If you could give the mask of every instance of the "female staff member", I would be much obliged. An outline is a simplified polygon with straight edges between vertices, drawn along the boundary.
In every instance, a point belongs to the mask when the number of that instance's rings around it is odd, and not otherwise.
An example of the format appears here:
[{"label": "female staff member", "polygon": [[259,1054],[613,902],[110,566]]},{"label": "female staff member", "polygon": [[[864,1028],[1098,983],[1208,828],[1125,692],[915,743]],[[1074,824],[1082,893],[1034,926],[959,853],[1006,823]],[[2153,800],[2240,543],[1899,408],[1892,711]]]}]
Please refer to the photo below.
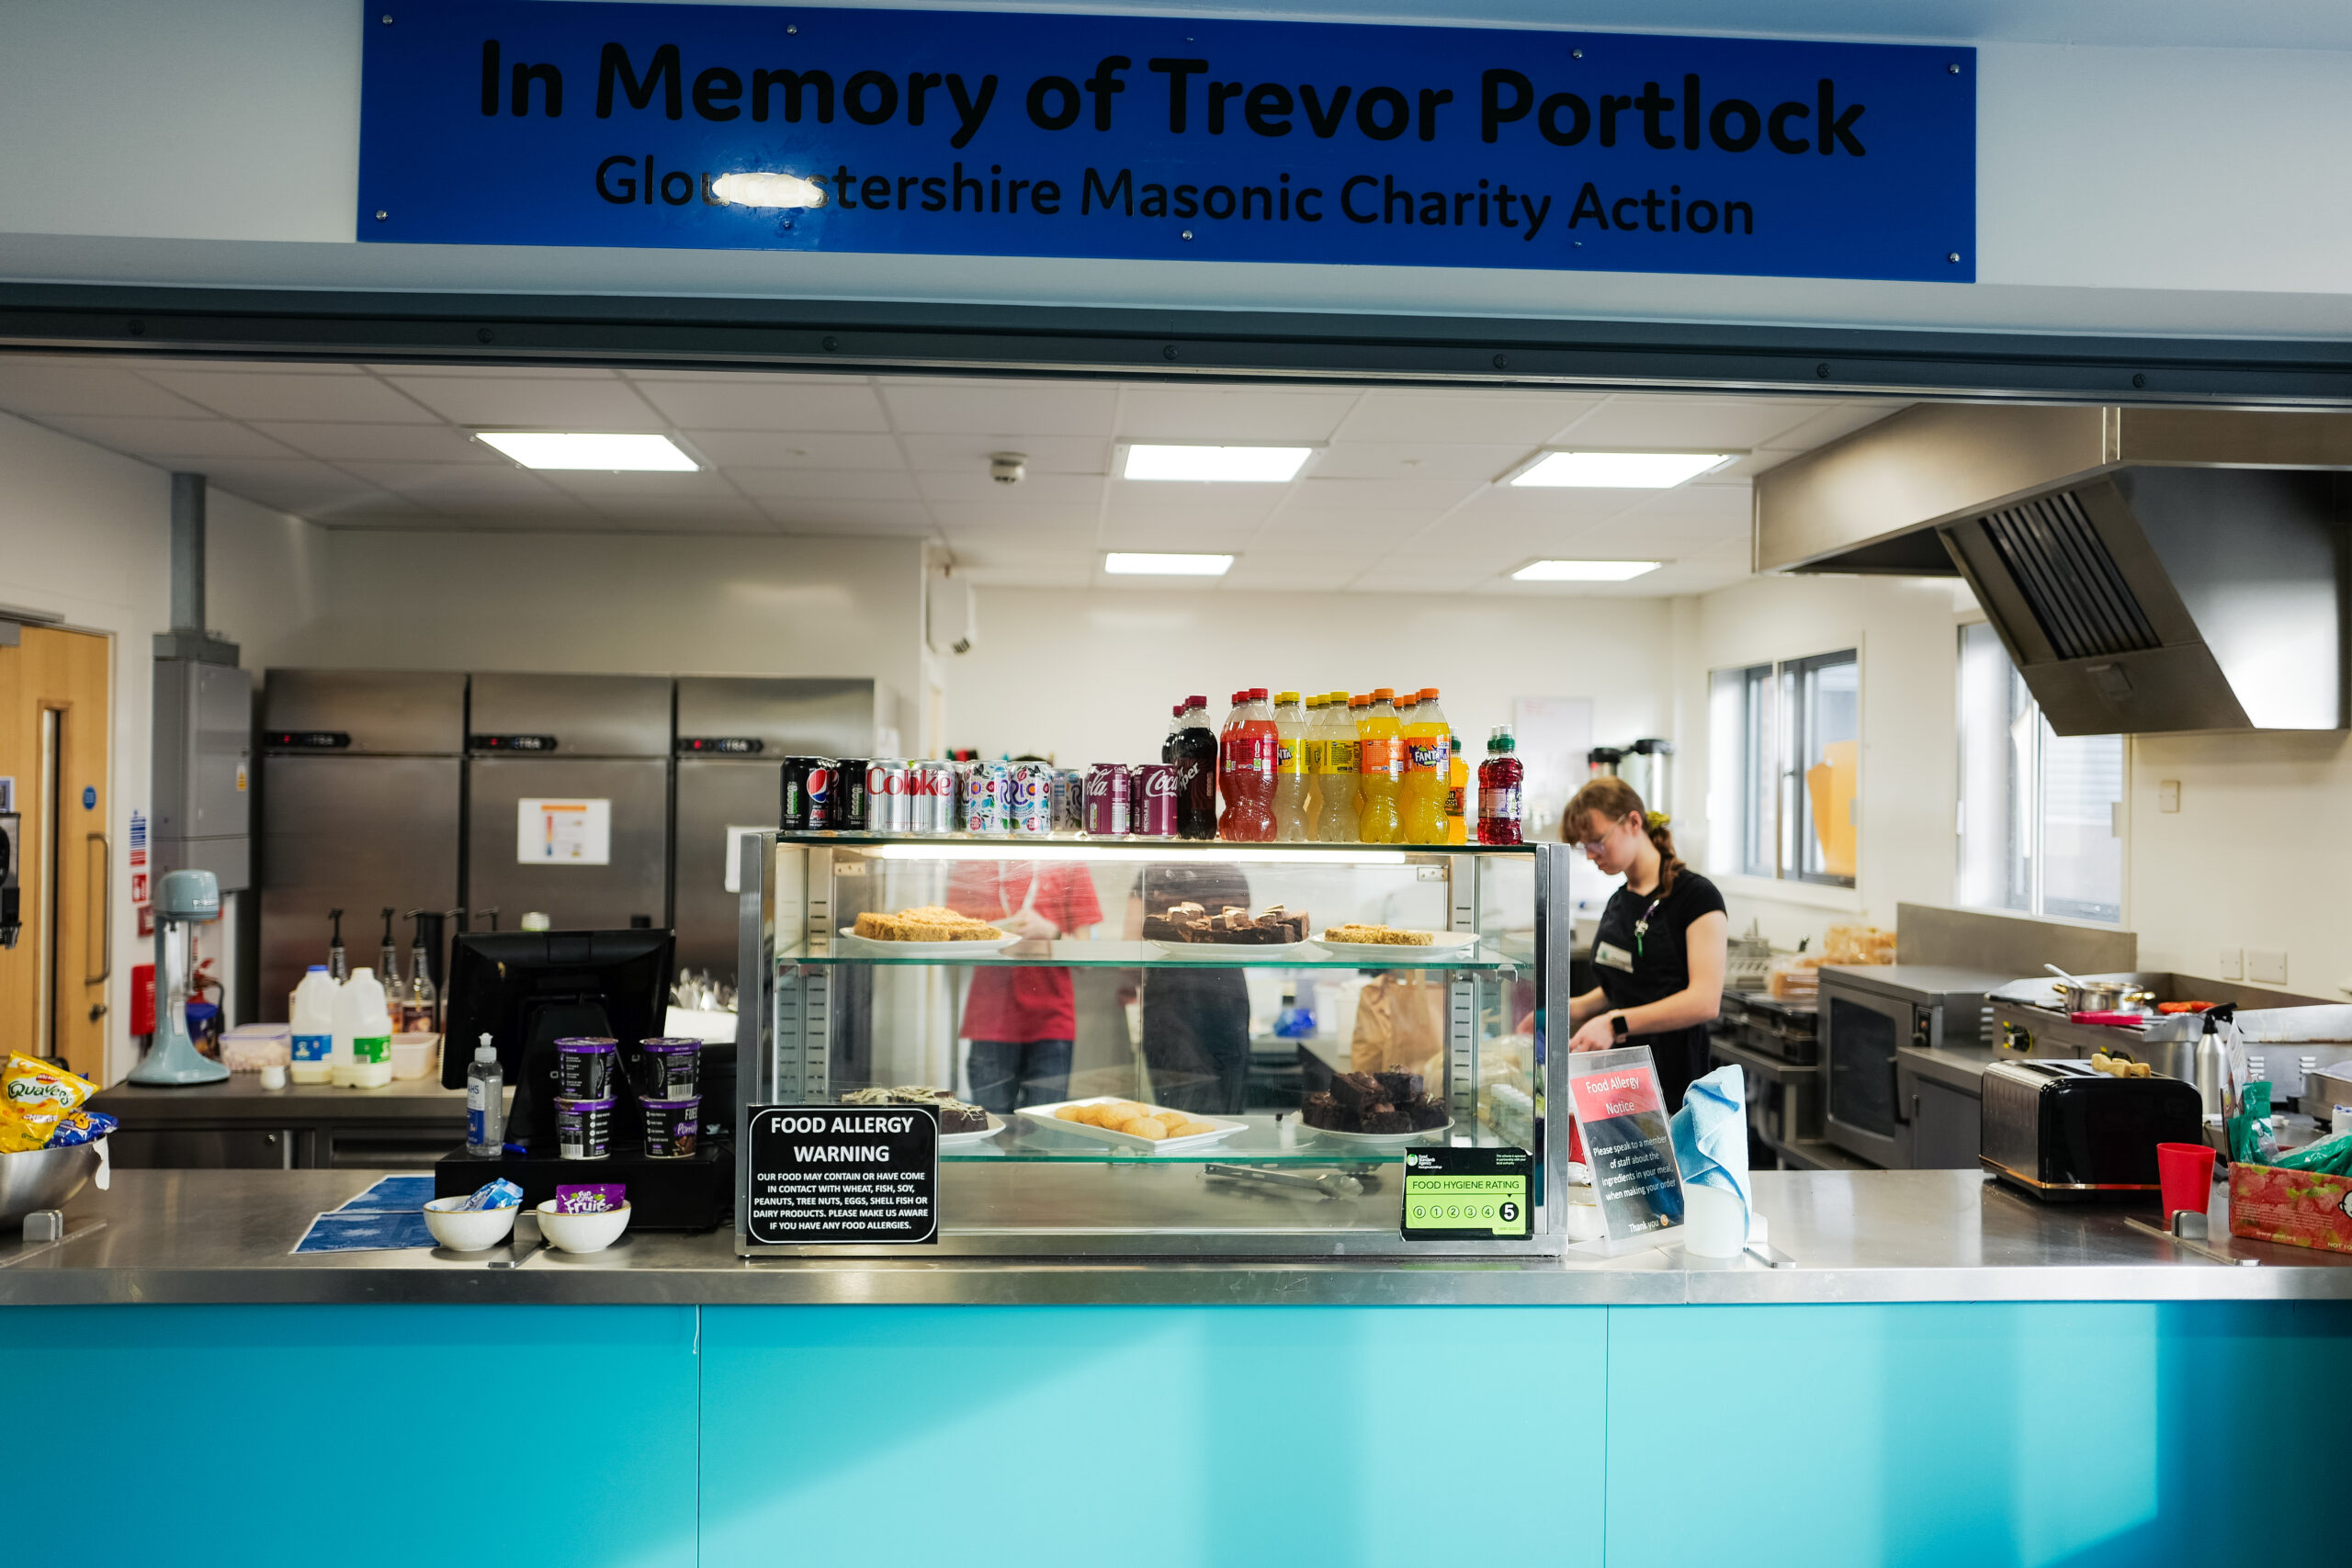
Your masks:
[{"label": "female staff member", "polygon": [[1679,1110],[1687,1085],[1708,1070],[1707,1023],[1718,1016],[1726,964],[1727,919],[1724,900],[1714,885],[1677,860],[1666,815],[1645,811],[1640,796],[1621,779],[1603,777],[1591,780],[1569,801],[1563,817],[1564,839],[1580,843],[1589,861],[1603,874],[1625,878],[1602,912],[1593,954],[1601,987],[1570,1000],[1571,1051],[1589,1052],[1640,1043],[1651,1047],[1668,1111]]}]

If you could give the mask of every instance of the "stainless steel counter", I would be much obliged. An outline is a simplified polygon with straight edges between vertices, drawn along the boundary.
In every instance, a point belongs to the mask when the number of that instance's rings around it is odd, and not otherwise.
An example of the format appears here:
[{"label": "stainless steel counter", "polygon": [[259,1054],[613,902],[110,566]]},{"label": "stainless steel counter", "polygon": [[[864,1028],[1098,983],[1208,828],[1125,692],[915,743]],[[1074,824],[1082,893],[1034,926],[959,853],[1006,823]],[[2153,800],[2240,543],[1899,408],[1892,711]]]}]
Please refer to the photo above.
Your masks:
[{"label": "stainless steel counter", "polygon": [[257,1073],[237,1073],[222,1083],[162,1088],[122,1083],[98,1093],[91,1104],[120,1118],[126,1127],[233,1122],[277,1124],[314,1121],[452,1122],[463,1132],[465,1090],[443,1089],[438,1077],[396,1080],[379,1089],[359,1089],[325,1085],[290,1084],[277,1091],[261,1088]]},{"label": "stainless steel counter", "polygon": [[2126,1227],[2117,1210],[2041,1205],[1958,1171],[1758,1173],[1755,1187],[1775,1246],[1797,1261],[1777,1270],[1750,1260],[1685,1259],[1678,1247],[1612,1258],[1542,1262],[1198,1263],[1020,1259],[739,1260],[727,1235],[631,1235],[608,1252],[581,1258],[524,1247],[469,1256],[431,1251],[291,1255],[310,1217],[363,1191],[377,1173],[322,1171],[119,1171],[111,1192],[86,1190],[67,1208],[66,1239],[51,1246],[0,1239],[0,1304],[350,1303],[825,1304],[1216,1303],[1660,1305],[1664,1304],[2091,1300],[2352,1300],[2352,1257],[2225,1238],[2220,1245],[2262,1267],[2219,1265]]},{"label": "stainless steel counter", "polygon": [[126,1168],[423,1168],[464,1142],[465,1091],[443,1089],[437,1077],[399,1080],[372,1090],[308,1084],[265,1090],[256,1073],[237,1073],[225,1082],[168,1089],[120,1084],[96,1096],[92,1106],[119,1117],[123,1128],[114,1137],[116,1161]]}]

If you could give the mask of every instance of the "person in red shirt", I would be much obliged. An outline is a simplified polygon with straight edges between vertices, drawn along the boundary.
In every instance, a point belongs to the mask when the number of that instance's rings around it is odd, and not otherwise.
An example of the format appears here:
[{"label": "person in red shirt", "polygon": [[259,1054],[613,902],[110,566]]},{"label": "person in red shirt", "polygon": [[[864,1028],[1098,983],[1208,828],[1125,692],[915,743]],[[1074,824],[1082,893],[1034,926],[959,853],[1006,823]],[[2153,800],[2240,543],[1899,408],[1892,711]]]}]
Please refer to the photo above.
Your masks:
[{"label": "person in red shirt", "polygon": [[[1025,965],[974,969],[965,1006],[962,1035],[969,1043],[967,1065],[973,1100],[989,1111],[1007,1116],[1019,1106],[1047,1103],[1067,1098],[1075,1034],[1074,988],[1068,968]],[[1080,863],[1007,861],[958,863],[951,875],[945,903],[959,913],[988,921],[1011,933],[1035,940],[1083,939],[1102,917],[1092,880]]]}]

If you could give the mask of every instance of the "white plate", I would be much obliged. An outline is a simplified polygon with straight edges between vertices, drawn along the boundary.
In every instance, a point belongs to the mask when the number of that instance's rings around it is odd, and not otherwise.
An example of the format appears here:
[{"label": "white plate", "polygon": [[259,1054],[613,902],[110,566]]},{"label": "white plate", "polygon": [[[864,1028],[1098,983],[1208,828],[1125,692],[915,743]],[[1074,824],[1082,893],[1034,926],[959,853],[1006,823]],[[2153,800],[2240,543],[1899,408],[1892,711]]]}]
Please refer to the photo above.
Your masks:
[{"label": "white plate", "polygon": [[986,1130],[941,1134],[937,1145],[942,1148],[963,1146],[977,1144],[1001,1132],[1007,1124],[1003,1120],[991,1112],[987,1114],[987,1124]]},{"label": "white plate", "polygon": [[1397,1148],[1426,1139],[1438,1137],[1447,1133],[1453,1124],[1450,1120],[1434,1128],[1402,1134],[1372,1134],[1341,1132],[1307,1126],[1302,1122],[1303,1129],[1317,1137],[1343,1145],[1351,1145],[1363,1147]]},{"label": "white plate", "polygon": [[1164,1153],[1194,1148],[1217,1142],[1247,1128],[1247,1122],[1218,1117],[1186,1113],[1191,1120],[1206,1122],[1214,1128],[1212,1132],[1155,1141],[1110,1129],[1058,1118],[1054,1112],[1068,1106],[1087,1106],[1117,1102],[1129,1097],[1104,1095],[1019,1109],[1017,1114],[1045,1127],[1059,1130],[1114,1147],[1143,1153]]},{"label": "white plate", "polygon": [[937,942],[890,941],[858,937],[851,927],[840,929],[841,951],[858,955],[909,957],[931,957],[995,955],[1024,939],[1009,934],[998,940]]},{"label": "white plate", "polygon": [[1318,944],[1311,941],[1280,944],[1238,944],[1177,942],[1155,941],[1151,943],[1165,955],[1175,958],[1230,964],[1237,962],[1274,958],[1319,956]]},{"label": "white plate", "polygon": [[1436,956],[1460,957],[1476,947],[1480,938],[1474,932],[1440,931],[1431,933],[1433,941],[1428,945],[1342,942],[1319,935],[1315,942],[1336,957],[1376,962],[1384,960],[1396,961]]}]

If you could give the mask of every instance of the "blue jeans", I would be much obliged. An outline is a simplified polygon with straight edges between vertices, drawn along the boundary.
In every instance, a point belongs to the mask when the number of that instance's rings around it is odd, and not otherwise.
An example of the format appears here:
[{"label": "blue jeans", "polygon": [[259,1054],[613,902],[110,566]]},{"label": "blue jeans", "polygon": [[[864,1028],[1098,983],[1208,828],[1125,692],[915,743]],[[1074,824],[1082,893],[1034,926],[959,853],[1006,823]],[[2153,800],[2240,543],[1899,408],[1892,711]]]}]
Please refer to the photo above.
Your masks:
[{"label": "blue jeans", "polygon": [[1073,1055],[1073,1042],[1066,1039],[1028,1042],[969,1041],[968,1071],[974,1100],[986,1111],[1007,1116],[1020,1106],[1042,1104],[1066,1100]]}]

